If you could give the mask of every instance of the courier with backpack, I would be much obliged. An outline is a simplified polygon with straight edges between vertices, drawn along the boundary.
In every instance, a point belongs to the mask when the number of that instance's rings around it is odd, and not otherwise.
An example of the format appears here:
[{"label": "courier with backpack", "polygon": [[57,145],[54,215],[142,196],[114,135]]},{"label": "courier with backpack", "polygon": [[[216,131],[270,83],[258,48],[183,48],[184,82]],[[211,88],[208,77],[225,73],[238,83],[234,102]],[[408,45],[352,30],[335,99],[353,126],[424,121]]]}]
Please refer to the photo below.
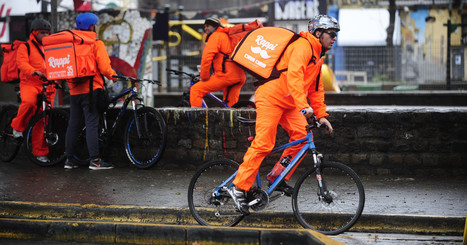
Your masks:
[{"label": "courier with backpack", "polygon": [[[195,84],[190,88],[190,105],[193,107],[202,107],[202,103],[203,97],[209,93],[221,90],[223,91],[223,103],[231,107],[238,102],[241,89],[246,80],[245,72],[239,66],[232,62],[229,58],[236,42],[250,30],[262,26],[261,22],[257,21],[248,24],[240,25],[236,25],[232,27],[223,27],[218,18],[210,17],[205,20],[204,27],[206,35],[206,45],[203,51],[200,68],[200,76],[201,80]],[[213,70],[212,75],[210,70]]]},{"label": "courier with backpack", "polygon": [[[96,40],[96,26],[99,18],[93,13],[82,13],[76,17],[76,25],[79,31],[69,31],[63,32],[63,36],[67,41],[68,44],[55,44],[57,48],[63,50],[60,55],[53,58],[54,62],[58,59],[56,63],[49,63],[50,66],[55,65],[62,70],[55,74],[70,75],[68,82],[70,89],[70,118],[67,130],[65,146],[67,157],[64,168],[71,169],[78,167],[74,161],[77,138],[83,127],[81,123],[84,117],[86,132],[86,143],[90,160],[89,165],[89,169],[96,170],[113,168],[113,165],[103,161],[100,154],[99,149],[98,133],[100,113],[98,103],[102,95],[99,91],[104,89],[104,76],[108,79],[115,80],[116,72],[112,69],[106,48],[104,44],[101,40]],[[65,54],[65,50],[74,51],[74,54],[70,53]],[[72,59],[75,59],[75,67],[71,66]],[[68,56],[71,60],[67,60]],[[69,66],[65,68],[62,66]]]}]

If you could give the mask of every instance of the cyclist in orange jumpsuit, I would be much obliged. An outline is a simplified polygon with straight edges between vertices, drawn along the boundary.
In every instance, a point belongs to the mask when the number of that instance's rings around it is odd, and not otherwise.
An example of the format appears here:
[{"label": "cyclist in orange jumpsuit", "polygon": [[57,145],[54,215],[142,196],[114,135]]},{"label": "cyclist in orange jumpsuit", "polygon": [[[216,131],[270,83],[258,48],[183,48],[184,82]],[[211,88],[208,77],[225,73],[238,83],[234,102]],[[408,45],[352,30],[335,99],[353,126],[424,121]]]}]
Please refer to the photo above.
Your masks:
[{"label": "cyclist in orange jumpsuit", "polygon": [[[228,190],[239,211],[245,214],[250,213],[245,197],[245,191],[249,190],[254,182],[263,159],[270,153],[275,144],[278,123],[289,133],[290,142],[306,137],[305,127],[307,123],[306,118],[315,114],[319,121],[329,127],[329,134],[333,129],[327,118],[326,107],[324,103],[324,87],[319,74],[323,63],[323,57],[336,41],[337,33],[340,29],[337,19],[324,15],[319,15],[309,22],[308,28],[310,32],[301,32],[299,39],[291,44],[285,51],[277,66],[278,70],[288,67],[288,71],[282,72],[279,78],[268,82],[260,86],[255,93],[255,100],[257,116],[256,121],[256,135],[251,145],[248,149],[234,181],[234,186]],[[298,145],[284,150],[281,158],[288,155],[295,156],[302,146]],[[292,193],[293,188],[282,182],[277,186],[286,192]],[[284,179],[288,180],[295,169]],[[310,61],[314,55],[316,64]]]},{"label": "cyclist in orange jumpsuit", "polygon": [[[22,137],[22,133],[26,128],[30,120],[35,113],[37,108],[37,96],[42,90],[42,82],[39,77],[45,77],[45,67],[44,52],[42,44],[42,38],[50,35],[51,25],[47,20],[41,19],[35,19],[31,25],[31,31],[28,42],[29,49],[26,45],[22,45],[18,48],[17,55],[17,64],[20,71],[20,85],[21,103],[18,109],[17,115],[12,121],[11,125],[13,129],[14,137]],[[33,155],[39,160],[45,162],[49,161],[48,156],[49,150],[44,138],[43,130],[42,126],[33,127],[32,136]],[[48,86],[46,93],[48,99],[53,105],[53,100],[56,92],[54,86]]]},{"label": "cyclist in orange jumpsuit", "polygon": [[[207,42],[202,55],[200,75],[201,80],[190,88],[190,103],[192,107],[202,107],[202,98],[208,93],[218,91],[222,89],[223,93],[223,100],[227,105],[231,107],[238,102],[240,91],[246,80],[245,72],[238,66],[229,59],[224,59],[225,55],[229,55],[232,51],[233,47],[230,46],[230,40],[227,33],[222,32],[219,19],[213,17],[206,19],[204,26],[205,32],[207,33],[206,42]],[[214,71],[211,77],[210,75],[211,66]]]}]

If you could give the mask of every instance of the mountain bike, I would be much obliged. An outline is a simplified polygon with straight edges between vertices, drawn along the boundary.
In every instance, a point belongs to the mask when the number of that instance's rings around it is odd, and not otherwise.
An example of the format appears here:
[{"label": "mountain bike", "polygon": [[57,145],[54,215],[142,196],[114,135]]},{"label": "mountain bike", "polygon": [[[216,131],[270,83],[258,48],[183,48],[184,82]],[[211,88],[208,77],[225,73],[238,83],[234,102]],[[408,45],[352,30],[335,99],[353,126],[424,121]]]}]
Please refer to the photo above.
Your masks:
[{"label": "mountain bike", "polygon": [[[199,76],[199,75],[182,71],[175,70],[169,69],[165,69],[168,71],[176,75],[182,75],[190,79],[190,85],[187,91],[184,91],[182,95],[181,101],[180,101],[178,106],[183,107],[191,107],[190,102],[190,89],[193,85],[201,80]],[[219,107],[224,107],[231,108],[227,104],[227,103],[222,100],[212,93],[207,93],[206,96],[212,99],[216,105],[221,106]],[[244,107],[251,108],[256,108],[254,102],[250,101],[240,101],[238,102],[231,107],[233,108],[240,108]],[[207,108],[208,106],[205,100],[203,98],[202,105],[203,108]]]},{"label": "mountain bike", "polygon": [[[101,152],[109,147],[114,140],[117,132],[117,125],[124,123],[124,116],[128,108],[132,110],[130,113],[129,119],[124,128],[124,143],[123,147],[126,154],[133,166],[143,169],[149,168],[156,164],[162,156],[166,146],[167,130],[164,119],[160,112],[152,107],[148,107],[143,104],[143,100],[138,94],[138,85],[142,85],[144,81],[154,84],[160,85],[159,81],[147,79],[141,79],[124,76],[114,76],[117,78],[128,82],[131,86],[111,98],[109,104],[100,119],[99,128],[99,145]],[[89,163],[90,159],[86,143],[86,128],[84,127],[78,137],[76,145],[76,153],[73,160],[78,164],[84,165]],[[119,110],[115,119],[110,119],[109,115],[110,109],[115,108],[122,99],[123,103]]]},{"label": "mountain bike", "polygon": [[[346,231],[355,224],[361,215],[364,207],[365,199],[364,187],[358,175],[349,167],[341,163],[328,161],[323,161],[323,155],[316,150],[313,140],[312,129],[321,127],[315,116],[306,127],[307,133],[305,138],[274,148],[271,153],[277,152],[296,145],[304,145],[301,149],[282,172],[274,181],[267,190],[263,190],[260,175],[258,171],[255,184],[246,195],[247,202],[250,209],[256,212],[264,209],[272,199],[271,197],[276,188],[308,152],[314,163],[296,182],[292,196],[292,207],[295,218],[303,227],[315,230],[330,235],[338,234]],[[228,192],[238,171],[239,164],[229,159],[212,160],[200,167],[191,180],[188,191],[188,201],[190,212],[199,224],[215,226],[235,226],[246,216],[236,209],[235,204]],[[254,121],[238,117],[239,122],[250,126],[254,125]]]},{"label": "mountain bike", "polygon": [[[40,78],[43,80],[42,89],[38,96],[37,108],[34,115],[23,133],[25,145],[26,154],[31,161],[40,166],[51,166],[63,161],[66,157],[65,152],[65,136],[69,115],[65,110],[51,107],[51,103],[47,98],[46,92],[49,85],[59,89],[63,87],[55,81],[50,81],[44,78]],[[17,154],[22,143],[23,138],[13,138],[13,130],[10,125],[12,120],[16,117],[18,107],[14,105],[9,105],[2,109],[2,115],[0,119],[0,159],[5,162],[13,160]],[[41,161],[33,153],[33,140],[38,144],[42,144],[48,148],[49,152],[48,157],[49,161]],[[42,132],[43,139],[37,139],[33,132]]]}]

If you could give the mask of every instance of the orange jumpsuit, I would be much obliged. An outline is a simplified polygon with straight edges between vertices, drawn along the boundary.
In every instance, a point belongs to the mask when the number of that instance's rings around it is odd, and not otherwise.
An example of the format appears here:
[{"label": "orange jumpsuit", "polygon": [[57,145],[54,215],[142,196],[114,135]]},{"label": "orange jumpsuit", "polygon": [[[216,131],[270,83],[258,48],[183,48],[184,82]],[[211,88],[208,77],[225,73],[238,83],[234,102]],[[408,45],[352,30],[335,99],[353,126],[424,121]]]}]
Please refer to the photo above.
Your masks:
[{"label": "orange jumpsuit", "polygon": [[[270,153],[275,144],[278,123],[288,132],[290,138],[289,142],[304,138],[306,134],[305,126],[307,125],[306,118],[302,115],[300,111],[311,106],[317,118],[327,117],[326,106],[324,103],[324,87],[322,81],[320,81],[316,90],[316,80],[324,60],[321,58],[322,46],[318,39],[308,32],[301,32],[300,35],[305,38],[300,38],[289,46],[282,57],[277,66],[278,70],[288,67],[288,70],[282,73],[278,79],[270,81],[260,86],[255,93],[255,100],[257,116],[256,121],[256,135],[251,145],[248,149],[240,166],[237,175],[233,182],[238,188],[248,191],[253,184],[263,159]],[[290,155],[294,158],[302,146],[298,145],[284,150],[282,156]],[[309,63],[312,56],[312,47],[317,64]],[[295,169],[284,178],[288,180]],[[310,100],[310,105],[306,100]]]},{"label": "orange jumpsuit", "polygon": [[[238,66],[229,59],[224,61],[224,54],[230,55],[232,49],[230,45],[230,40],[227,34],[219,28],[207,37],[207,43],[203,51],[201,63],[201,69],[200,73],[201,81],[193,85],[190,89],[190,103],[192,107],[202,107],[202,98],[208,93],[218,91],[222,89],[223,93],[223,101],[228,103],[227,105],[232,106],[238,102],[241,89],[246,80],[245,72]],[[214,72],[212,76],[210,76],[211,67],[213,67]],[[224,73],[222,66],[224,62],[225,68]]]},{"label": "orange jumpsuit", "polygon": [[[42,82],[38,76],[34,76],[32,75],[34,71],[39,71],[45,74],[45,62],[40,52],[34,44],[34,41],[40,49],[42,53],[44,52],[43,47],[36,39],[34,35],[31,33],[28,41],[30,53],[28,55],[28,49],[25,44],[20,46],[17,53],[17,64],[20,71],[20,83],[21,103],[19,107],[17,115],[12,121],[11,125],[14,130],[23,132],[26,128],[30,120],[33,116],[37,108],[37,96],[42,90]],[[48,148],[44,138],[43,130],[43,126],[38,126],[33,128],[32,136],[33,154],[35,156],[43,156],[48,155]],[[49,101],[53,104],[53,100],[55,95],[56,89],[52,86],[48,86],[46,94]],[[43,125],[41,122],[37,125]],[[39,111],[43,111],[40,107]]]}]

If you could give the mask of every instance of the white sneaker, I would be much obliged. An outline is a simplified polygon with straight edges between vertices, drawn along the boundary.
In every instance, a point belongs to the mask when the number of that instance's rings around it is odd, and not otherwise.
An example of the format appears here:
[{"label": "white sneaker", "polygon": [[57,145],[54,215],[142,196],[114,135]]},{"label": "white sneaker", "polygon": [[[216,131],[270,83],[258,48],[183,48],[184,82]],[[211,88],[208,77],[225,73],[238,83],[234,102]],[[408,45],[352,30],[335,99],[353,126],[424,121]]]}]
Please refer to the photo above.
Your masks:
[{"label": "white sneaker", "polygon": [[46,156],[37,156],[36,159],[40,161],[45,163],[46,162],[50,162],[49,158]]},{"label": "white sneaker", "polygon": [[23,137],[23,132],[19,131],[16,131],[14,128],[13,131],[13,136],[14,138],[18,138]]}]

